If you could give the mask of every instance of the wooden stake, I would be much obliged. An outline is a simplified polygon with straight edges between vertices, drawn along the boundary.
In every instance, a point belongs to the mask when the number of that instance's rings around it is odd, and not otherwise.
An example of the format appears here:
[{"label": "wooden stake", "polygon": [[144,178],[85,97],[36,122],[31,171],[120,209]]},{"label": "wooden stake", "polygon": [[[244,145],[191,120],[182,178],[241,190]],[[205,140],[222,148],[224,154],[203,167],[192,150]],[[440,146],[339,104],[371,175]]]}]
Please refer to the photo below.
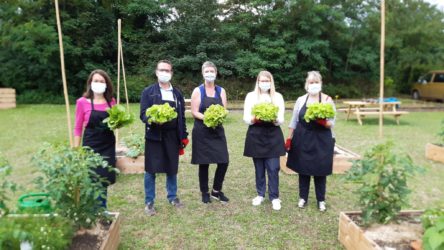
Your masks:
[{"label": "wooden stake", "polygon": [[[123,51],[123,47],[122,47],[120,49],[121,56],[122,70],[123,79],[124,83],[124,88],[125,92],[126,104],[127,110],[129,113],[129,103],[127,87],[126,80],[126,76],[124,64]],[[121,42],[121,47],[122,45],[122,43]]]},{"label": "wooden stake", "polygon": [[63,43],[60,18],[58,0],[55,0],[55,6],[56,14],[57,26],[59,42],[60,54],[61,69],[63,86],[65,102],[67,118],[68,131],[69,137],[70,146],[73,147],[73,132],[71,126],[71,122],[70,111],[68,94],[67,89],[67,84],[65,72],[64,55]]},{"label": "wooden stake", "polygon": [[385,36],[385,1],[381,0],[381,32],[380,53],[380,91],[379,120],[379,136],[381,140],[383,137],[383,109],[384,87],[384,58]]},{"label": "wooden stake", "polygon": [[[117,104],[120,104],[120,71],[121,53],[121,38],[120,40],[121,34],[121,19],[118,19],[118,48],[117,63],[118,61],[117,68],[118,68],[117,71]],[[116,129],[115,133],[116,141],[117,146],[119,143],[119,131],[120,130]]]}]

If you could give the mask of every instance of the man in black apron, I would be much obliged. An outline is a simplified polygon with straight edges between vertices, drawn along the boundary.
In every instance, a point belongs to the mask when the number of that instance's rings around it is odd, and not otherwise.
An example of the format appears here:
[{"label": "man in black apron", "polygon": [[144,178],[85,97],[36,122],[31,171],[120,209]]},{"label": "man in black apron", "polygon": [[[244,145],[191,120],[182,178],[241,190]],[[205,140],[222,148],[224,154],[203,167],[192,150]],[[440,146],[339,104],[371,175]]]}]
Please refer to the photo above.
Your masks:
[{"label": "man in black apron", "polygon": [[[184,99],[180,91],[172,87],[170,82],[172,75],[172,63],[166,60],[161,60],[157,65],[156,74],[159,81],[144,89],[141,96],[140,113],[140,118],[145,124],[145,174],[144,178],[145,194],[145,212],[150,216],[156,213],[154,208],[155,192],[155,179],[157,173],[166,173],[166,178],[167,200],[174,206],[178,208],[182,207],[183,205],[177,196],[177,179],[179,156],[179,149],[186,147],[187,136],[184,112],[185,110]],[[163,104],[168,103],[178,114],[177,118],[163,124],[148,123],[148,118],[145,113],[148,108],[156,104]]]},{"label": "man in black apron", "polygon": [[[313,101],[316,97],[318,102],[328,102],[334,106],[330,97],[320,92],[321,77],[318,72],[310,71],[307,80],[306,87],[309,94],[298,98],[290,125],[290,135],[292,134],[290,149],[288,153],[287,166],[299,174],[299,193],[300,199],[298,205],[301,208],[305,207],[308,200],[309,189],[311,176],[314,177],[316,196],[318,203],[319,211],[326,211],[325,201],[326,185],[326,177],[332,173],[334,146],[334,139],[332,136],[331,126],[334,121],[318,120],[307,122],[303,119],[307,109],[307,101],[310,97]],[[297,114],[297,119],[294,118]],[[291,124],[296,121],[296,124]]]}]

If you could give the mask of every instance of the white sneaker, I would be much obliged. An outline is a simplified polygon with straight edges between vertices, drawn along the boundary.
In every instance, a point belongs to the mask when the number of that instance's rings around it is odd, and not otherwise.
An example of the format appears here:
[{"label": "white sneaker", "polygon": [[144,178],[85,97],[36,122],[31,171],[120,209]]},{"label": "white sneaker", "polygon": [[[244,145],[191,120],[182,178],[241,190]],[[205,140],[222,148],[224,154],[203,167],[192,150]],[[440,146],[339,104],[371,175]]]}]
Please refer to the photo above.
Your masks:
[{"label": "white sneaker", "polygon": [[318,207],[319,205],[319,210],[322,212],[326,211],[326,205],[325,201],[320,201]]},{"label": "white sneaker", "polygon": [[253,206],[257,206],[261,204],[264,200],[264,197],[260,196],[255,197],[252,201],[252,204]]},{"label": "white sneaker", "polygon": [[300,208],[304,208],[306,203],[306,201],[305,200],[301,198],[300,200],[299,198],[298,207]]},{"label": "white sneaker", "polygon": [[272,206],[273,210],[280,210],[281,208],[281,200],[279,199],[273,199],[272,202]]}]

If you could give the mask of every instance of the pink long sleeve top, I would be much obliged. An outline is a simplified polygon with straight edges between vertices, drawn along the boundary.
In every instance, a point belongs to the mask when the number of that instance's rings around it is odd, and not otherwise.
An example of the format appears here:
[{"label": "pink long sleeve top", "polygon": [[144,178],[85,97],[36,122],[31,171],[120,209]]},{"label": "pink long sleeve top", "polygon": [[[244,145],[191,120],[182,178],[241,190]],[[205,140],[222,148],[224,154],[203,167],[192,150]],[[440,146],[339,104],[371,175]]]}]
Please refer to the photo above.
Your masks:
[{"label": "pink long sleeve top", "polygon": [[[90,117],[91,111],[91,104],[90,100],[84,97],[80,97],[82,98],[77,99],[76,104],[75,122],[74,131],[74,136],[82,136],[83,130],[87,125]],[[99,104],[94,103],[94,109],[98,111],[106,111],[109,107],[107,103]],[[110,103],[111,106],[114,106],[116,103],[114,97]]]}]

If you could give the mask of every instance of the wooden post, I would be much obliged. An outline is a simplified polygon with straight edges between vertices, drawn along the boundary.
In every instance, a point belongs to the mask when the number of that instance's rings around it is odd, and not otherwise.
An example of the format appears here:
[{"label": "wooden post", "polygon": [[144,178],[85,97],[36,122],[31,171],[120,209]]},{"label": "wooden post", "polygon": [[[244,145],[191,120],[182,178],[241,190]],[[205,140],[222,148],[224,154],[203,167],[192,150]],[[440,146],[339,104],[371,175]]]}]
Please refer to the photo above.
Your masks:
[{"label": "wooden post", "polygon": [[[121,42],[120,38],[121,34],[121,19],[118,19],[118,42],[118,48],[117,63],[118,61],[117,68],[117,104],[120,104],[120,71],[121,53]],[[119,143],[119,132],[117,128],[115,132],[116,141],[116,145],[120,144]]]},{"label": "wooden post", "polygon": [[384,58],[385,36],[385,1],[381,0],[381,32],[380,53],[380,95],[379,116],[379,136],[381,140],[383,137],[383,108],[384,86]]},{"label": "wooden post", "polygon": [[60,19],[59,8],[58,0],[55,0],[55,6],[56,14],[57,26],[59,42],[60,54],[61,69],[63,86],[65,102],[67,118],[68,130],[70,145],[71,147],[75,146],[73,144],[73,132],[71,128],[71,122],[70,111],[68,95],[67,90],[67,85],[65,71],[64,57],[64,53],[62,35]]},{"label": "wooden post", "polygon": [[[124,64],[123,51],[123,47],[122,47],[120,49],[121,56],[122,70],[122,71],[124,86],[126,102],[126,106],[128,113],[129,111],[129,105],[128,94],[126,80],[126,76]],[[122,43],[121,45],[122,46]]]}]

